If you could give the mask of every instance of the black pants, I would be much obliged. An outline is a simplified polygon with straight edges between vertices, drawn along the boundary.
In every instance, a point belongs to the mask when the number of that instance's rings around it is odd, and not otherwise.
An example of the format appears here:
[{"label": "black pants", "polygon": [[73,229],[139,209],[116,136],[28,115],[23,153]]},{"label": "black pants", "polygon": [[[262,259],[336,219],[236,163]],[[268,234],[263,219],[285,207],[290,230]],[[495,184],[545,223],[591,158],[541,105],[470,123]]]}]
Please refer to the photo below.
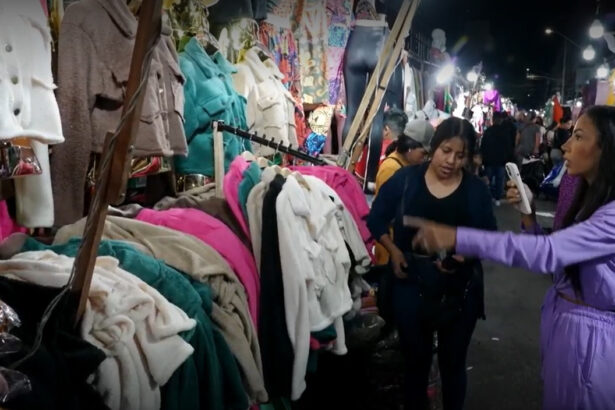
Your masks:
[{"label": "black pants", "polygon": [[438,359],[442,383],[444,410],[458,410],[463,408],[467,384],[466,365],[466,357],[468,348],[478,315],[477,292],[471,290],[464,301],[462,311],[458,318],[444,325],[436,325],[430,320],[425,319],[425,305],[419,285],[411,280],[400,280],[396,278],[393,285],[392,295],[394,313],[399,331],[401,347],[404,355],[405,379],[405,410],[424,410],[428,404],[427,397],[428,378],[432,362],[434,334],[438,333]]}]

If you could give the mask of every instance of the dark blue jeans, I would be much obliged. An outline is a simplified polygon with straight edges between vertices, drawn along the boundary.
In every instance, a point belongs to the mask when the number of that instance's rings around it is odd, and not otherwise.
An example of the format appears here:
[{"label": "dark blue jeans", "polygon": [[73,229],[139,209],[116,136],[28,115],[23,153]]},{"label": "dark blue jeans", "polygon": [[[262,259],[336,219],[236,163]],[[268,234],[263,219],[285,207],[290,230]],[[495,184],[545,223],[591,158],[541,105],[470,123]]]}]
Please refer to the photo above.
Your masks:
[{"label": "dark blue jeans", "polygon": [[417,283],[409,279],[403,280],[395,278],[392,291],[393,309],[399,333],[402,352],[404,356],[405,379],[404,390],[404,405],[406,410],[425,410],[428,404],[427,390],[433,355],[434,333],[438,333],[438,360],[442,384],[444,410],[463,410],[467,384],[466,365],[466,355],[478,315],[478,305],[476,292],[471,290],[464,301],[461,313],[457,319],[449,323],[438,326],[428,319],[432,314],[424,311],[425,307],[422,290]]},{"label": "dark blue jeans", "polygon": [[496,200],[501,200],[504,190],[505,171],[505,167],[497,166],[486,166],[485,169],[486,174],[489,180],[489,182],[492,198]]}]

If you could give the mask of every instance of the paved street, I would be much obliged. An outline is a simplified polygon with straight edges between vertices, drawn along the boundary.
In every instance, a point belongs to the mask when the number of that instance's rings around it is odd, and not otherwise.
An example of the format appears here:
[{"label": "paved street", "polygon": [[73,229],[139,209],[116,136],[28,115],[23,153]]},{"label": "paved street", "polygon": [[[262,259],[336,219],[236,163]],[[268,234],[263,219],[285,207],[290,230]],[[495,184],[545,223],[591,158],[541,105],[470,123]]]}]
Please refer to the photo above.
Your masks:
[{"label": "paved street", "polygon": [[[525,271],[506,268],[496,265],[485,263],[486,308],[487,320],[479,322],[475,331],[468,358],[469,376],[468,396],[466,406],[467,410],[521,410],[541,409],[542,382],[540,376],[539,327],[542,299],[551,282],[550,277],[533,274]],[[505,205],[497,209],[498,223],[500,230],[519,230],[519,215],[511,206]],[[539,203],[539,211],[553,211],[554,207],[553,203]],[[552,218],[540,218],[542,226],[551,226]]]}]

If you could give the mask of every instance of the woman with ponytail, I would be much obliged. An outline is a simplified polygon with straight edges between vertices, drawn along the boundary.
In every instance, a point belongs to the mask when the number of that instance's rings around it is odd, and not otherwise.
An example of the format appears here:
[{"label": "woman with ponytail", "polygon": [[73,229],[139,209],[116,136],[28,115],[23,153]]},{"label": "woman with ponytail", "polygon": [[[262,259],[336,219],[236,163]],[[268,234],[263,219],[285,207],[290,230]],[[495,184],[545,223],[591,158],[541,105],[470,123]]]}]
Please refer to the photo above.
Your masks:
[{"label": "woman with ponytail", "polygon": [[[572,135],[562,147],[569,174],[581,178],[575,198],[565,218],[561,229],[550,235],[541,235],[534,215],[523,215],[523,224],[526,231],[532,231],[535,235],[489,232],[465,228],[455,228],[420,220],[405,221],[419,230],[412,241],[414,246],[433,251],[453,249],[466,257],[475,257],[554,276],[554,285],[548,292],[543,305],[541,329],[542,373],[544,381],[543,408],[547,410],[572,409],[615,409],[615,389],[612,378],[615,361],[615,107],[597,106],[591,108],[579,118]],[[512,188],[507,195],[514,203],[519,201],[519,193]]]}]

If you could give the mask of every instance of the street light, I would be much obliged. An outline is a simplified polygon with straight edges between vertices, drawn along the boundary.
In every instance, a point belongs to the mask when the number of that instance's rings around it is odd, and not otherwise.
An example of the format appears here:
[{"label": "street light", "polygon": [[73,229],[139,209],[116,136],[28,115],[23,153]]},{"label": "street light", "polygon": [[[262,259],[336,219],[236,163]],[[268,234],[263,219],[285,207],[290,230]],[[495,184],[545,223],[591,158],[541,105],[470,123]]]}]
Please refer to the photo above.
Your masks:
[{"label": "street light", "polygon": [[596,54],[595,50],[592,45],[588,45],[583,51],[583,58],[587,61],[591,61],[595,58]]},{"label": "street light", "polygon": [[589,34],[592,39],[598,39],[602,37],[603,37],[604,33],[605,32],[604,27],[601,22],[597,19],[595,19],[589,29]]}]

